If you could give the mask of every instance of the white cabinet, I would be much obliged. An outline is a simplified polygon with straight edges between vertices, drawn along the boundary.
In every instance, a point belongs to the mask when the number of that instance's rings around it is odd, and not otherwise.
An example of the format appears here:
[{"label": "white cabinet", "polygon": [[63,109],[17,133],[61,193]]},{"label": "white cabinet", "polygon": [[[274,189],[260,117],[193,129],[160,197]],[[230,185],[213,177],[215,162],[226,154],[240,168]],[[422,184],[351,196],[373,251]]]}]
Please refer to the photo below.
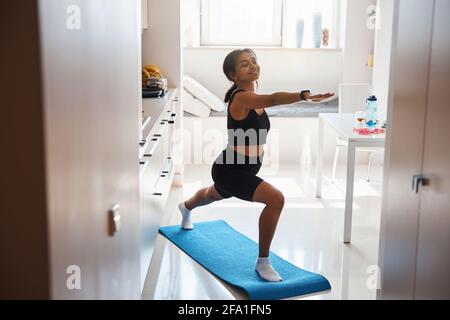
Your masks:
[{"label": "white cabinet", "polygon": [[174,133],[176,121],[176,109],[178,104],[177,89],[170,89],[164,98],[149,99],[143,99],[143,115],[144,119],[150,118],[147,128],[142,135],[146,137],[141,143],[140,158],[141,163],[145,163],[141,170],[141,222],[140,226],[141,242],[141,291],[142,291],[145,280],[154,249],[155,240],[163,217],[166,212],[166,204],[173,180],[175,171],[174,162],[177,156],[174,152]]},{"label": "white cabinet", "polygon": [[[148,141],[149,145],[140,153],[150,155],[142,158],[144,162],[148,161],[142,177],[141,194],[142,198],[141,209],[141,286],[144,282],[149,265],[154,249],[154,244],[163,214],[167,211],[166,206],[167,198],[172,185],[176,186],[182,183],[184,170],[182,157],[183,141],[180,133],[175,136],[174,132],[182,132],[182,107],[176,89],[170,89],[164,98],[156,99],[143,99],[143,117],[152,117],[149,125],[152,129]],[[181,88],[182,61],[180,15],[180,0],[145,0],[142,4],[147,18],[143,17],[142,48],[142,65],[155,64],[167,80],[169,88]]]},{"label": "white cabinet", "polygon": [[[148,8],[148,20],[151,25],[142,35],[142,59],[143,65],[152,64],[158,66],[164,76],[168,81],[168,86],[174,88],[182,88],[182,52],[181,45],[182,41],[181,32],[181,0],[147,0]],[[182,134],[177,134],[176,140],[174,146],[175,152],[178,156],[175,166],[175,184],[180,187],[183,184],[184,168],[182,156],[183,148],[183,139]],[[183,132],[182,113],[182,100],[178,101],[176,109],[179,116],[175,126],[178,133]]]}]

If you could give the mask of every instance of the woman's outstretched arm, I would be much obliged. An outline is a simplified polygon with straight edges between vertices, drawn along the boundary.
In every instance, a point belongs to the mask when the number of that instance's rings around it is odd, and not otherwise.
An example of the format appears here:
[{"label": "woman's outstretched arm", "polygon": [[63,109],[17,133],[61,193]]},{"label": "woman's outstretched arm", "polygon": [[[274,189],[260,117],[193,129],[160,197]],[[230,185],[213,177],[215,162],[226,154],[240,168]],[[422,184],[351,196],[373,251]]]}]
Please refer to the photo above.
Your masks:
[{"label": "woman's outstretched arm", "polygon": [[328,93],[324,94],[312,95],[309,93],[304,93],[305,100],[303,100],[300,93],[294,93],[280,92],[268,95],[266,94],[255,94],[257,93],[246,91],[248,92],[241,92],[237,93],[234,99],[234,103],[238,105],[237,107],[241,107],[249,109],[255,109],[266,108],[281,105],[290,104],[301,101],[308,101],[319,102],[334,96],[334,93]]}]

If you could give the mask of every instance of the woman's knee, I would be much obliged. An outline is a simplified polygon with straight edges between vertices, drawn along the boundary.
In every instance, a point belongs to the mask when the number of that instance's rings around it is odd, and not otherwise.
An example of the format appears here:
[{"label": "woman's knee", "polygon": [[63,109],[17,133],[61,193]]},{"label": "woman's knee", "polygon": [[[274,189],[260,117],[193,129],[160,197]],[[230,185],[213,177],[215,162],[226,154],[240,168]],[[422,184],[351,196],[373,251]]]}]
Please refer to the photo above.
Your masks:
[{"label": "woman's knee", "polygon": [[211,187],[206,188],[206,196],[212,201],[218,201],[223,199],[223,198],[218,192],[215,188],[214,185],[209,186]]},{"label": "woman's knee", "polygon": [[283,195],[281,191],[277,190],[273,192],[268,203],[266,204],[269,205],[269,206],[281,209],[284,207],[285,201],[284,195]]},{"label": "woman's knee", "polygon": [[253,201],[263,203],[269,206],[278,208],[282,209],[284,206],[285,200],[284,196],[281,191],[280,191],[268,183],[264,181],[256,189],[253,197]]}]

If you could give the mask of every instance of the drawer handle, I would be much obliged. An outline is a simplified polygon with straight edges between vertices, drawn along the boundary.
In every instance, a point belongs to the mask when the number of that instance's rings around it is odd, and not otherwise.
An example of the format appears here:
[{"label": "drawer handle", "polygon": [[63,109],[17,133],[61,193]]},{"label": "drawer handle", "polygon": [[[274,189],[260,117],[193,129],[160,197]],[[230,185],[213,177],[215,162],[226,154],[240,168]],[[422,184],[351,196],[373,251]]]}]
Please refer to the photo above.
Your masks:
[{"label": "drawer handle", "polygon": [[169,174],[170,172],[170,170],[172,162],[171,157],[169,157],[168,156],[167,161],[168,159],[167,164],[162,171],[163,174]]},{"label": "drawer handle", "polygon": [[160,132],[161,133],[154,134],[154,137],[161,137],[163,135],[165,128],[167,124],[168,123],[164,121],[159,123],[163,126]]},{"label": "drawer handle", "polygon": [[174,124],[175,123],[175,119],[177,115],[176,113],[172,113],[171,116],[171,121],[170,119],[169,124]]},{"label": "drawer handle", "polygon": [[149,163],[149,161],[139,161],[140,165],[140,177],[142,178],[143,175],[146,170]]},{"label": "drawer handle", "polygon": [[155,188],[158,189],[159,189],[160,182],[161,184],[165,179],[163,178],[168,178],[166,177],[170,176],[170,173],[173,168],[171,157],[169,157],[167,158],[168,162],[162,171],[155,184]]},{"label": "drawer handle", "polygon": [[148,153],[144,153],[144,157],[152,157],[161,140],[158,138],[154,138],[150,140],[154,142],[155,142],[152,147]]}]

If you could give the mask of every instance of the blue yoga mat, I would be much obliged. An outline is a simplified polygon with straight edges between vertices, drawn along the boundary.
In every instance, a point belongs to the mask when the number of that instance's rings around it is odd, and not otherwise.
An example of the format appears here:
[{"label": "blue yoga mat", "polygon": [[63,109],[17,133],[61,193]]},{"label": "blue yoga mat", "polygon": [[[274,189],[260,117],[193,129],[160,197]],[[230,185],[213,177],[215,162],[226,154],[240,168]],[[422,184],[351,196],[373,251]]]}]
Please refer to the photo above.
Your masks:
[{"label": "blue yoga mat", "polygon": [[331,287],[327,279],[321,275],[306,271],[299,268],[271,252],[270,257],[273,266],[284,280],[280,283],[268,282],[260,278],[254,268],[257,257],[258,249],[257,243],[240,233],[223,221],[219,220],[199,223],[194,224],[194,229],[190,231],[183,230],[179,225],[160,228],[159,232],[167,238],[192,258],[215,275],[224,281],[243,290],[248,294],[250,299],[263,300],[268,300],[288,298],[329,290]]}]

